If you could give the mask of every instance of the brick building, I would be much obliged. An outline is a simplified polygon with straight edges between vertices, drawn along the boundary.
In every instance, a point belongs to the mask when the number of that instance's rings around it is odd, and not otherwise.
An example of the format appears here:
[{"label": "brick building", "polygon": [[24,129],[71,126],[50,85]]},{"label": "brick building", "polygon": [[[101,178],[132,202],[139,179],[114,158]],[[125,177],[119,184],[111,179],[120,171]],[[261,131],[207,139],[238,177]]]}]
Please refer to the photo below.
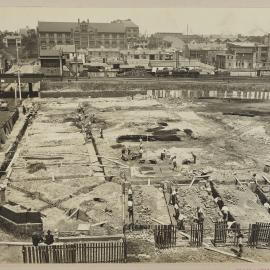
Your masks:
[{"label": "brick building", "polygon": [[38,22],[38,27],[37,27],[39,47],[42,49],[46,49],[54,47],[56,45],[66,45],[75,44],[77,49],[96,48],[104,47],[107,48],[118,48],[122,49],[127,48],[128,44],[134,42],[139,36],[139,27],[130,20],[119,20],[108,23],[93,23],[88,21],[82,21],[78,20],[78,22]]}]

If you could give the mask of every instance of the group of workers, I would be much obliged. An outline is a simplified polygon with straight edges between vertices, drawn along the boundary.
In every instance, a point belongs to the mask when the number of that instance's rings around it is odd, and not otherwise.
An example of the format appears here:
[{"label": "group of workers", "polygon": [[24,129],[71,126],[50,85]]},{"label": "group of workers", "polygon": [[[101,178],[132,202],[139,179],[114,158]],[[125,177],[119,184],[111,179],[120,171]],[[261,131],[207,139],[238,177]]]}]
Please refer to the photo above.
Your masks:
[{"label": "group of workers", "polygon": [[32,234],[32,242],[34,246],[38,246],[39,244],[43,244],[50,245],[54,243],[54,237],[50,230],[47,231],[47,234],[44,235],[46,236],[41,235],[40,233],[36,233],[36,232]]},{"label": "group of workers", "polygon": [[[86,142],[90,141],[92,137],[92,123],[96,123],[96,118],[95,114],[92,114],[86,117],[85,114],[85,112],[83,107],[80,103],[79,106],[77,110],[78,114],[78,120],[80,123],[82,132],[86,134]],[[99,130],[99,137],[102,139],[104,139],[103,129],[102,126]]]},{"label": "group of workers", "polygon": [[[177,156],[175,155],[171,155],[170,154],[166,149],[163,149],[160,155],[160,159],[163,161],[165,160],[167,156],[170,155],[170,159],[171,165],[172,163],[172,169],[173,171],[177,170]],[[195,165],[196,163],[197,157],[192,151],[191,154],[193,158],[193,162]],[[190,162],[189,160],[189,163],[191,163],[192,161]]]}]

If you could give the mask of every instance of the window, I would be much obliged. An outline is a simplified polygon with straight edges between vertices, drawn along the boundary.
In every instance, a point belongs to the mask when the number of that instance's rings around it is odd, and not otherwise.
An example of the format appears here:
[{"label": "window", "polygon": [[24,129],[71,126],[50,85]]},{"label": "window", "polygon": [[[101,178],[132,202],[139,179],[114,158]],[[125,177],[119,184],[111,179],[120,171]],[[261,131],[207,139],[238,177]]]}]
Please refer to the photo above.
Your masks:
[{"label": "window", "polygon": [[139,59],[139,55],[134,55],[134,59]]},{"label": "window", "polygon": [[153,54],[149,56],[150,58],[150,60],[155,60],[155,54],[154,56]]},{"label": "window", "polygon": [[52,33],[50,33],[49,36],[49,38],[54,38],[54,34]]}]

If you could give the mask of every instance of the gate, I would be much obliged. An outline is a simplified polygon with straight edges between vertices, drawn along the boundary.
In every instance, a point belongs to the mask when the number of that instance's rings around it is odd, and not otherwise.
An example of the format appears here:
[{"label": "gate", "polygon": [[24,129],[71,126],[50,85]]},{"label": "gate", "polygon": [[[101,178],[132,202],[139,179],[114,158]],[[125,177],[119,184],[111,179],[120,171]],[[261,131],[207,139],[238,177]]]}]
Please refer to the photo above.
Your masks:
[{"label": "gate", "polygon": [[203,240],[203,224],[197,224],[195,223],[191,225],[191,230],[190,245],[193,246],[198,247],[202,246]]},{"label": "gate", "polygon": [[250,224],[249,227],[249,237],[248,242],[250,247],[265,246],[266,246],[270,247],[270,223],[261,223],[257,222],[256,224]]},{"label": "gate", "polygon": [[50,246],[23,246],[22,250],[24,263],[125,263],[127,258],[127,253],[126,242],[124,239],[123,241],[105,242],[75,243],[77,244],[57,244]]},{"label": "gate", "polygon": [[162,249],[171,248],[176,246],[176,226],[174,225],[156,225],[154,229],[154,234],[155,246],[160,249]]},{"label": "gate", "polygon": [[214,237],[213,243],[216,247],[216,244],[221,244],[219,243],[225,244],[227,239],[227,223],[222,221],[220,222],[215,222],[215,226]]}]

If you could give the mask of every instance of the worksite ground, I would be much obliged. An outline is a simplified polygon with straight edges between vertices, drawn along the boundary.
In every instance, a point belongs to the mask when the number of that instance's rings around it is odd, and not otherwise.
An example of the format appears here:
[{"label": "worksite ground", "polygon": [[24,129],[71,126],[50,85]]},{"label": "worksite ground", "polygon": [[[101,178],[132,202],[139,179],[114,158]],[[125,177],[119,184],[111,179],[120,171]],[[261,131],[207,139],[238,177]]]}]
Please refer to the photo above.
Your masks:
[{"label": "worksite ground", "polygon": [[[218,191],[230,208],[234,216],[244,229],[249,223],[257,221],[270,222],[270,216],[256,200],[256,196],[248,188],[240,192],[234,184],[234,174],[242,181],[249,179],[253,173],[257,173],[260,182],[264,166],[269,160],[270,111],[268,102],[240,103],[236,101],[209,100],[151,99],[137,94],[134,99],[130,97],[81,99],[77,98],[35,99],[41,106],[37,117],[28,129],[24,138],[19,147],[18,155],[15,160],[7,193],[7,198],[28,207],[38,210],[43,214],[44,229],[67,231],[76,230],[79,223],[86,222],[69,217],[64,213],[68,209],[79,209],[85,212],[91,224],[106,222],[103,227],[93,227],[92,234],[111,234],[121,232],[123,223],[121,188],[120,182],[124,180],[119,176],[125,174],[134,189],[134,216],[137,223],[157,224],[153,218],[165,224],[170,224],[170,215],[159,184],[171,180],[178,188],[179,201],[187,218],[187,225],[191,222],[197,206],[201,206],[206,214],[206,228],[214,228],[214,221],[221,219],[220,211],[202,185],[196,182],[188,189],[194,171],[208,171]],[[139,254],[149,254],[150,258],[141,255],[140,261],[163,262],[218,262],[239,261],[230,257],[202,249],[179,247],[165,251],[154,250],[153,235],[150,240],[132,238],[128,240],[133,243],[130,247],[137,246]],[[158,127],[160,122],[167,123],[163,130],[178,130],[175,135],[179,137],[180,141],[143,141],[145,164],[140,164],[138,160],[126,161],[120,160],[122,146],[130,147],[132,153],[137,154],[139,150],[139,141],[123,141],[117,144],[117,137],[124,135],[154,135],[146,129]],[[106,182],[91,142],[84,145],[83,135],[74,123],[75,111],[80,102],[84,105],[87,113],[94,114],[97,120],[92,129],[98,151],[107,176],[114,176],[111,182]],[[243,256],[260,261],[269,261],[269,250],[250,249],[246,248]],[[160,161],[160,154],[163,149],[169,150],[170,155],[176,155],[178,167],[174,172],[168,155],[165,161]],[[37,161],[45,164],[46,168],[30,174],[28,164]],[[227,112],[252,112],[256,116],[222,115]],[[59,159],[33,160],[26,158],[40,155],[53,156]],[[2,230],[1,235],[2,240],[18,240],[18,238]],[[191,152],[197,155],[197,164],[182,165],[182,160],[193,160]],[[104,129],[104,139],[99,138],[99,127]],[[34,197],[18,189],[36,193]],[[184,129],[192,130],[192,136],[186,133]],[[151,164],[148,160],[156,160],[158,164]],[[212,232],[205,236],[210,238]],[[104,211],[107,207],[111,212]],[[102,201],[94,200],[99,197]],[[127,210],[125,216],[127,224]]]}]

